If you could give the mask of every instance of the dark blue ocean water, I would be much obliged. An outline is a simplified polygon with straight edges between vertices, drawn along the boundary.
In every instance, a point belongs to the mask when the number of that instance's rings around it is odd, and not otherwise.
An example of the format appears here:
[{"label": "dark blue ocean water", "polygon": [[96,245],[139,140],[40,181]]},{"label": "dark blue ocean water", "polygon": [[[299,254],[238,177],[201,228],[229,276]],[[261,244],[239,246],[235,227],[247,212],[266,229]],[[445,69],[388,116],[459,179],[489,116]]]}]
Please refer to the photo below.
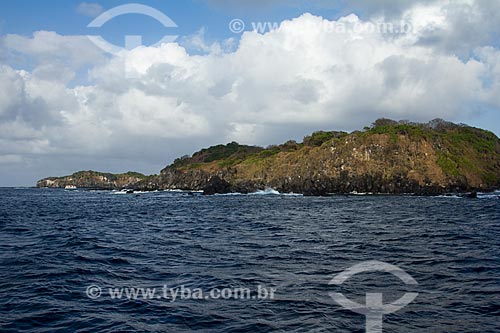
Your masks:
[{"label": "dark blue ocean water", "polygon": [[[329,292],[342,292],[349,298],[363,304],[366,292],[382,292],[387,303],[398,298],[408,291],[418,292],[419,296],[404,309],[384,317],[384,332],[500,332],[500,200],[494,197],[478,199],[372,196],[343,196],[324,198],[272,195],[203,196],[161,192],[133,195],[119,195],[114,193],[39,189],[0,189],[0,332],[364,332],[365,317],[344,309],[330,298]],[[183,299],[173,302],[168,299],[112,299],[106,292],[107,288],[160,287],[166,284],[170,287],[183,286],[203,289],[247,287],[253,291],[259,285],[276,289],[274,299]],[[396,265],[412,276],[420,284],[409,287],[389,273],[362,273],[338,287],[327,284],[334,276],[349,267],[368,260],[377,260]],[[90,299],[85,292],[90,284],[102,288],[101,298]]]}]

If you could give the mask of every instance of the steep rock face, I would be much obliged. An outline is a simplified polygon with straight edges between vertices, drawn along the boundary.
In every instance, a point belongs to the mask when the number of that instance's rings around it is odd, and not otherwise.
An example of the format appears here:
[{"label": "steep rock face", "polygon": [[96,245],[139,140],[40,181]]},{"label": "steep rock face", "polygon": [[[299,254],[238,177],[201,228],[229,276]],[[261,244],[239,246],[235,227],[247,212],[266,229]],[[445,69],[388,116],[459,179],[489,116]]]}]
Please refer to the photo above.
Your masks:
[{"label": "steep rock face", "polygon": [[[190,163],[189,157],[184,159],[182,165],[172,165],[161,171],[160,186],[164,188],[174,188],[204,190],[208,193],[233,192],[249,192],[270,187],[282,192],[292,192],[313,195],[325,195],[331,193],[365,192],[394,194],[413,193],[425,195],[449,192],[463,192],[479,190],[489,190],[500,187],[500,141],[494,134],[475,128],[438,121],[427,124],[417,124],[399,123],[382,119],[363,132],[346,133],[338,132],[318,132],[305,139],[303,144],[287,144],[237,156],[228,156],[202,163]],[[211,155],[209,149],[204,153]]]},{"label": "steep rock face", "polygon": [[141,174],[133,172],[129,172],[124,174],[119,174],[103,173],[92,171],[81,171],[65,177],[52,177],[43,179],[37,182],[37,187],[64,188],[67,186],[76,186],[77,188],[96,189],[103,189],[107,190],[114,189],[131,188],[140,182],[145,180],[147,177]]}]

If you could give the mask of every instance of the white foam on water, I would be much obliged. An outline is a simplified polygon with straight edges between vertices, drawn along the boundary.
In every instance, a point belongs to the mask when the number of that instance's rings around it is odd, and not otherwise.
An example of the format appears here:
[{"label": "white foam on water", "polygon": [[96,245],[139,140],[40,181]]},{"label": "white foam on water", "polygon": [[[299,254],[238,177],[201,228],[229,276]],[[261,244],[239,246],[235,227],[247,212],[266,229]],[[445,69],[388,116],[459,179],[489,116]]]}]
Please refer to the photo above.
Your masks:
[{"label": "white foam on water", "polygon": [[281,195],[286,196],[298,197],[302,197],[305,195],[298,193],[281,193]]},{"label": "white foam on water", "polygon": [[247,194],[238,192],[219,194],[214,194],[217,196],[238,196],[242,195],[243,196],[247,195],[251,196],[270,195],[292,195],[301,196],[301,194],[282,194],[279,192],[271,188],[267,188],[264,190],[258,190],[255,192],[249,193]]},{"label": "white foam on water", "polygon": [[217,193],[213,195],[218,196],[234,196],[247,195],[245,194],[237,192],[233,192],[235,193],[231,193],[217,194]]},{"label": "white foam on water", "polygon": [[478,193],[478,198],[481,199],[500,199],[500,190],[497,190],[497,191],[486,193],[481,193],[483,192]]},{"label": "white foam on water", "polygon": [[163,192],[180,193],[203,193],[203,191],[201,190],[188,190],[172,189],[167,189],[162,191],[165,191]]},{"label": "white foam on water", "polygon": [[259,190],[253,193],[249,193],[249,195],[280,195],[281,193],[271,188],[267,188],[264,190]]},{"label": "white foam on water", "polygon": [[350,192],[349,195],[361,196],[374,195],[374,193],[372,192],[362,192],[352,191],[354,192]]},{"label": "white foam on water", "polygon": [[439,198],[457,199],[461,199],[465,198],[463,196],[455,195],[439,195],[434,197]]}]

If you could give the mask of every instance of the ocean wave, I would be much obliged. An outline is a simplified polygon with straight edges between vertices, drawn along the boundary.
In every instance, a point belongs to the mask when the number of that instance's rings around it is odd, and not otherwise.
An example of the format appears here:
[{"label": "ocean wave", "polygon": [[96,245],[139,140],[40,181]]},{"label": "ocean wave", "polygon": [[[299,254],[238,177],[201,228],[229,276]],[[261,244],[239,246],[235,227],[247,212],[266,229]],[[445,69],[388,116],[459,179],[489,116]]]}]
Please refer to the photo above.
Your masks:
[{"label": "ocean wave", "polygon": [[267,188],[263,190],[259,190],[255,192],[251,193],[248,194],[251,195],[281,195],[281,193],[271,188]]},{"label": "ocean wave", "polygon": [[374,193],[372,192],[362,192],[352,191],[354,192],[350,192],[349,195],[361,196],[374,195]]},{"label": "ocean wave", "polygon": [[456,199],[461,199],[465,197],[455,194],[448,194],[446,195],[439,195],[434,197],[439,198]]},{"label": "ocean wave", "polygon": [[201,190],[190,190],[172,189],[167,189],[163,191],[165,192],[174,193],[203,193],[203,191]]},{"label": "ocean wave", "polygon": [[282,193],[274,189],[270,188],[267,188],[263,190],[257,190],[256,192],[246,193],[235,192],[222,194],[214,194],[217,196],[260,196],[264,195],[264,196],[268,195],[277,196],[292,196],[301,197],[305,195],[298,193]]},{"label": "ocean wave", "polygon": [[299,193],[295,193],[291,192],[292,193],[280,193],[281,195],[286,196],[301,197],[305,196],[304,195]]},{"label": "ocean wave", "polygon": [[478,193],[478,198],[481,199],[500,199],[500,190],[497,190],[497,191],[486,193]]},{"label": "ocean wave", "polygon": [[231,192],[233,193],[214,194],[214,196],[241,196],[248,195],[243,193],[237,192]]},{"label": "ocean wave", "polygon": [[[478,192],[477,194],[477,198],[480,199],[500,199],[500,192],[498,189],[497,191],[491,192]],[[438,198],[442,198],[459,199],[468,198],[468,196],[463,194],[446,194],[444,195],[439,195],[434,197]]]}]

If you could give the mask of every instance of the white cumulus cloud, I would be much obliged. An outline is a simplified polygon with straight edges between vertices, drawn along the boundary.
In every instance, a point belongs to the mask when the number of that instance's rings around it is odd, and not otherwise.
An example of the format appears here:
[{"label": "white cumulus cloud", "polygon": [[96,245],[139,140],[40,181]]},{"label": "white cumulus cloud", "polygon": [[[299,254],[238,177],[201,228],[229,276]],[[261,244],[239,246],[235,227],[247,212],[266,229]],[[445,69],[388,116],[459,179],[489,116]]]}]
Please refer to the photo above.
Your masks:
[{"label": "white cumulus cloud", "polygon": [[91,17],[95,17],[99,15],[99,14],[103,12],[103,8],[100,4],[96,3],[91,3],[83,2],[78,5],[76,9],[78,13]]},{"label": "white cumulus cloud", "polygon": [[[483,108],[498,110],[500,106],[500,51],[486,39],[474,41],[461,33],[453,35],[452,1],[415,5],[403,10],[401,16],[415,26],[413,33],[398,35],[353,30],[337,33],[319,28],[333,22],[310,14],[282,22],[278,30],[266,33],[244,32],[236,49],[229,51],[223,46],[215,44],[203,48],[204,54],[192,54],[175,42],[156,47],[140,47],[108,58],[81,36],[61,36],[52,32],[37,32],[31,38],[14,35],[3,36],[0,44],[6,52],[32,60],[33,67],[20,70],[7,63],[0,64],[0,154],[4,165],[20,163],[53,167],[53,161],[71,168],[77,160],[93,161],[84,165],[104,166],[111,171],[125,171],[146,165],[151,167],[137,171],[153,172],[176,157],[208,145],[232,141],[250,144],[278,143],[290,138],[298,139],[315,129],[356,129],[369,124],[378,117],[426,121],[437,117],[459,121],[481,114]],[[464,1],[456,11],[474,11],[481,15],[487,15],[476,2]],[[349,25],[370,23],[354,15],[348,15],[332,23]],[[83,66],[91,66],[84,84],[74,82]],[[36,177],[47,176],[51,171],[37,168]],[[206,46],[201,32],[195,39],[196,45]],[[386,20],[385,16],[376,15],[371,22]],[[465,41],[466,53],[454,39]]]}]

